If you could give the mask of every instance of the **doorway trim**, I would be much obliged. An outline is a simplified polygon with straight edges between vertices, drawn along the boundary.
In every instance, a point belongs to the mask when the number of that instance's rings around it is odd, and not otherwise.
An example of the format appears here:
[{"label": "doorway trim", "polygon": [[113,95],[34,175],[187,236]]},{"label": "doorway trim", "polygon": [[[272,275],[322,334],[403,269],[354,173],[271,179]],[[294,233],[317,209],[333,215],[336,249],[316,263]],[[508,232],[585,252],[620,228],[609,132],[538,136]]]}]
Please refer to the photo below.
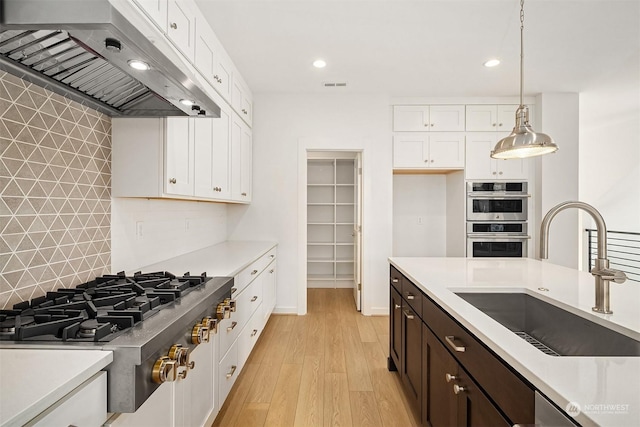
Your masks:
[{"label": "doorway trim", "polygon": [[[362,193],[364,194],[366,187],[366,159],[365,146],[368,141],[360,141],[361,146],[355,146],[353,139],[345,140],[329,138],[305,137],[298,140],[298,256],[298,315],[303,315],[307,313],[307,168],[308,152],[349,152],[360,153],[363,173],[362,178]],[[367,315],[366,292],[366,266],[364,261],[365,223],[366,217],[363,205],[362,226],[361,267],[361,313]]]}]

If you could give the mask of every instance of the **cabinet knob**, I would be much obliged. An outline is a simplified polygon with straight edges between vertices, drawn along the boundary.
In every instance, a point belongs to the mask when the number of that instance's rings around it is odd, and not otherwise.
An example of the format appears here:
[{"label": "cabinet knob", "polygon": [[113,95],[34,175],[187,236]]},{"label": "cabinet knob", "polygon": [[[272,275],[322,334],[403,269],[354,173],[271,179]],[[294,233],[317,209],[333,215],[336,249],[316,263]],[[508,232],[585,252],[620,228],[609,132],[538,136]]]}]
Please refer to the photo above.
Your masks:
[{"label": "cabinet knob", "polygon": [[431,163],[435,163],[434,162],[433,158],[432,160],[430,160]]},{"label": "cabinet knob", "polygon": [[401,305],[397,304],[394,304],[394,307],[396,310],[401,308]]},{"label": "cabinet knob", "polygon": [[233,365],[232,364],[231,369],[226,375],[227,380],[228,379],[232,377],[235,372],[237,368],[237,366]]},{"label": "cabinet knob", "polygon": [[255,269],[253,270],[252,270],[250,274],[253,275],[257,274],[258,272],[259,271]]},{"label": "cabinet knob", "polygon": [[425,123],[424,126],[427,127],[430,125],[427,123]]},{"label": "cabinet knob", "polygon": [[494,172],[492,172],[493,175],[497,175],[496,174],[495,170]]},{"label": "cabinet knob", "polygon": [[172,29],[176,30],[178,28],[177,23],[173,22],[175,23],[171,23],[170,26]]},{"label": "cabinet knob", "polygon": [[227,332],[231,332],[237,325],[237,322],[235,321],[234,320],[231,324],[231,326],[227,327]]},{"label": "cabinet knob", "polygon": [[220,79],[217,79],[217,82],[221,84],[223,82],[222,79],[218,78]]},{"label": "cabinet knob", "polygon": [[251,337],[255,336],[256,335],[258,331],[257,329],[253,329],[251,333]]},{"label": "cabinet knob", "polygon": [[433,127],[434,125],[434,123],[431,123],[430,126]]},{"label": "cabinet knob", "polygon": [[247,110],[245,109],[240,110],[244,113],[243,114],[247,115],[245,114],[247,114]]},{"label": "cabinet knob", "polygon": [[454,375],[447,373],[445,374],[445,378],[448,383],[450,382],[458,379],[458,377]]},{"label": "cabinet knob", "polygon": [[492,126],[495,127],[496,127],[496,123],[493,123]]},{"label": "cabinet knob", "polygon": [[499,175],[502,175],[504,173],[501,171],[500,170]]},{"label": "cabinet knob", "polygon": [[456,384],[453,385],[453,390],[456,395],[462,392],[466,391],[466,388],[462,386],[460,386]]},{"label": "cabinet knob", "polygon": [[247,194],[248,193],[244,192],[240,194],[242,195],[240,196],[245,196],[246,198]]},{"label": "cabinet knob", "polygon": [[169,181],[170,184],[176,184],[177,182],[176,178],[170,178]]},{"label": "cabinet knob", "polygon": [[255,302],[258,298],[258,296],[254,296],[251,298],[251,302]]},{"label": "cabinet knob", "polygon": [[392,278],[392,283],[398,283],[399,281],[399,279],[398,278],[394,278],[393,280]]},{"label": "cabinet knob", "polygon": [[414,300],[415,298],[415,296],[413,294],[409,293],[406,294],[406,299],[409,300]]},{"label": "cabinet knob", "polygon": [[499,123],[498,125],[499,127],[503,126],[503,123]]}]

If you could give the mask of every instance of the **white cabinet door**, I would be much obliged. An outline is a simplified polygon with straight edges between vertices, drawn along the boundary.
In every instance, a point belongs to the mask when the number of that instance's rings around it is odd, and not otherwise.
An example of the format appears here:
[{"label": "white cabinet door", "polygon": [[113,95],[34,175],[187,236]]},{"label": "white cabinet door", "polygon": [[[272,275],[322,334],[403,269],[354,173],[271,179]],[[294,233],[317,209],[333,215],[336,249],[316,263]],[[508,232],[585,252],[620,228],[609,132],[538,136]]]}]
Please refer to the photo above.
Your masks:
[{"label": "white cabinet door", "polygon": [[276,306],[277,288],[277,262],[275,259],[267,268],[265,272],[265,277],[263,281],[264,317],[263,322],[266,323],[266,322]]},{"label": "white cabinet door", "polygon": [[162,31],[162,32],[166,33],[167,29],[167,14],[168,0],[134,0],[140,7]]},{"label": "white cabinet door", "polygon": [[232,105],[234,109],[247,124],[251,126],[252,122],[252,101],[250,93],[248,89],[237,73],[234,73],[233,78]]},{"label": "white cabinet door", "polygon": [[241,135],[241,163],[240,200],[244,202],[250,202],[252,195],[252,135],[251,131],[248,127],[243,125]]},{"label": "white cabinet door", "polygon": [[194,192],[194,136],[193,121],[186,118],[166,118],[165,139],[165,193],[179,195],[193,196]]},{"label": "white cabinet door", "polygon": [[433,105],[429,107],[429,131],[465,131],[465,107],[462,105]]},{"label": "white cabinet door", "polygon": [[174,382],[165,382],[159,386],[135,413],[122,413],[114,414],[103,427],[154,427],[159,426],[174,427]]},{"label": "white cabinet door", "polygon": [[195,19],[196,15],[195,10],[195,4],[190,0],[168,0],[168,17],[167,36],[174,44],[185,56],[189,61],[193,62],[195,54]]},{"label": "white cabinet door", "polygon": [[528,172],[529,159],[524,159],[497,160],[491,158],[490,154],[498,140],[509,134],[505,133],[479,133],[467,133],[465,178],[468,180],[473,179],[483,180],[492,179],[505,180],[528,179]]},{"label": "white cabinet door", "polygon": [[[37,426],[41,427],[54,426],[99,426],[103,424],[107,418],[107,372],[101,371],[90,378],[24,426]],[[7,385],[4,385],[6,393],[6,389]]]},{"label": "white cabinet door", "polygon": [[497,105],[466,105],[466,131],[488,131],[495,132],[497,129]]},{"label": "white cabinet door", "polygon": [[515,116],[518,105],[497,105],[497,131],[504,132],[511,132],[511,131],[515,125]]},{"label": "white cabinet door", "polygon": [[231,61],[226,55],[222,53],[222,49],[219,49],[220,54],[217,55],[216,70],[214,77],[214,87],[223,98],[229,102],[231,102],[231,91],[232,69]]},{"label": "white cabinet door", "polygon": [[421,106],[394,106],[393,113],[393,131],[399,131],[420,132],[429,130],[429,106]]},{"label": "white cabinet door", "polygon": [[496,141],[496,133],[483,132],[485,133],[467,133],[466,140],[466,149],[465,176],[467,180],[473,180],[496,179],[495,166],[495,161],[490,156],[490,151],[494,148]]},{"label": "white cabinet door", "polygon": [[200,73],[204,76],[206,80],[214,86],[216,82],[214,78],[218,62],[217,57],[217,48],[215,45],[215,35],[202,15],[197,15],[196,19],[195,34],[195,43],[194,64]]},{"label": "white cabinet door", "polygon": [[414,106],[394,106],[393,131],[409,131],[413,132],[434,131],[463,131],[465,128],[465,109],[463,105],[439,105],[423,106],[418,105]]},{"label": "white cabinet door", "polygon": [[218,392],[218,403],[221,408],[222,405],[228,395],[240,372],[238,368],[238,357],[237,342],[235,342],[221,360],[219,363],[217,376]]},{"label": "white cabinet door", "polygon": [[230,152],[231,136],[230,132],[231,120],[231,111],[226,105],[221,107],[220,118],[213,119],[213,146],[212,181],[213,186],[217,194],[216,198],[221,198],[227,200],[231,198],[230,167]]},{"label": "white cabinet door", "polygon": [[214,137],[213,122],[217,119],[203,118],[196,119],[188,119],[193,121],[194,133],[194,195],[197,197],[214,198],[218,197],[218,192],[214,189],[213,176],[214,154],[213,145],[214,147]]},{"label": "white cabinet door", "polygon": [[464,162],[465,154],[464,150],[465,142],[465,138],[464,133],[446,132],[440,133],[431,133],[429,136],[429,148],[428,161],[426,164],[430,168],[464,168]]},{"label": "white cabinet door", "polygon": [[238,115],[234,113],[232,116],[231,127],[231,153],[230,157],[231,169],[231,196],[232,200],[241,200],[240,192],[242,192],[241,188],[242,150],[242,123]]},{"label": "white cabinet door", "polygon": [[[190,361],[194,363],[194,368],[188,371],[187,379],[178,379],[176,383],[176,427],[182,426],[186,427],[197,426],[204,426],[207,419],[214,409],[214,342],[198,344],[190,354]],[[178,401],[182,399],[182,404]]]},{"label": "white cabinet door", "polygon": [[423,133],[419,134],[415,133],[410,134],[394,135],[393,154],[393,168],[425,168],[428,154],[428,146],[429,136]]}]

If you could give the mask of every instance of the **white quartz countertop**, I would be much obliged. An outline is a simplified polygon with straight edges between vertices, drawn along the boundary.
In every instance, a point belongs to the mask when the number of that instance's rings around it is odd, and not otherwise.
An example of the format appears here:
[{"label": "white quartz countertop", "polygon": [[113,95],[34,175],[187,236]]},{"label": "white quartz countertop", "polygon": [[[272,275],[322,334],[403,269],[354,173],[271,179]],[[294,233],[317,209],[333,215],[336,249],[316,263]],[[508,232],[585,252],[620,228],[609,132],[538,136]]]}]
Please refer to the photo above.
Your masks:
[{"label": "white quartz countertop", "polygon": [[583,425],[620,426],[640,426],[640,357],[555,357],[544,354],[494,320],[459,297],[453,292],[524,292],[640,341],[640,284],[628,281],[622,285],[611,283],[611,307],[614,314],[604,315],[591,311],[594,301],[594,278],[588,273],[532,259],[423,258],[395,257],[390,259],[391,264],[425,292],[432,299],[528,380],[543,394],[563,409],[570,403],[578,404],[582,410],[574,418]]},{"label": "white quartz countertop", "polygon": [[187,271],[194,275],[198,275],[205,271],[208,276],[234,276],[258,258],[276,246],[277,242],[261,241],[226,241],[221,243],[181,255],[128,272],[132,274],[136,271],[148,272],[153,271],[167,271],[180,276]]},{"label": "white quartz countertop", "polygon": [[45,410],[112,362],[113,358],[112,352],[99,350],[71,350],[53,349],[49,350],[13,349],[0,349],[0,426],[21,426]]}]

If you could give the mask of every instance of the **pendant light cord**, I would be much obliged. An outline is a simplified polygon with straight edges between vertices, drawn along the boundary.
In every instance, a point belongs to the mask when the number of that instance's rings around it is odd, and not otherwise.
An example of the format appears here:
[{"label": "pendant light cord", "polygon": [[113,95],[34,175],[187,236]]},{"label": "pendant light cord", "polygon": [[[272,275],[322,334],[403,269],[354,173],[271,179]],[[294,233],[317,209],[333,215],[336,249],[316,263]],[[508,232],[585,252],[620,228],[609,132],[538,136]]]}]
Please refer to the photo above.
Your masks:
[{"label": "pendant light cord", "polygon": [[523,95],[524,73],[524,45],[523,41],[524,19],[524,0],[520,0],[520,50],[520,106],[523,106]]}]

